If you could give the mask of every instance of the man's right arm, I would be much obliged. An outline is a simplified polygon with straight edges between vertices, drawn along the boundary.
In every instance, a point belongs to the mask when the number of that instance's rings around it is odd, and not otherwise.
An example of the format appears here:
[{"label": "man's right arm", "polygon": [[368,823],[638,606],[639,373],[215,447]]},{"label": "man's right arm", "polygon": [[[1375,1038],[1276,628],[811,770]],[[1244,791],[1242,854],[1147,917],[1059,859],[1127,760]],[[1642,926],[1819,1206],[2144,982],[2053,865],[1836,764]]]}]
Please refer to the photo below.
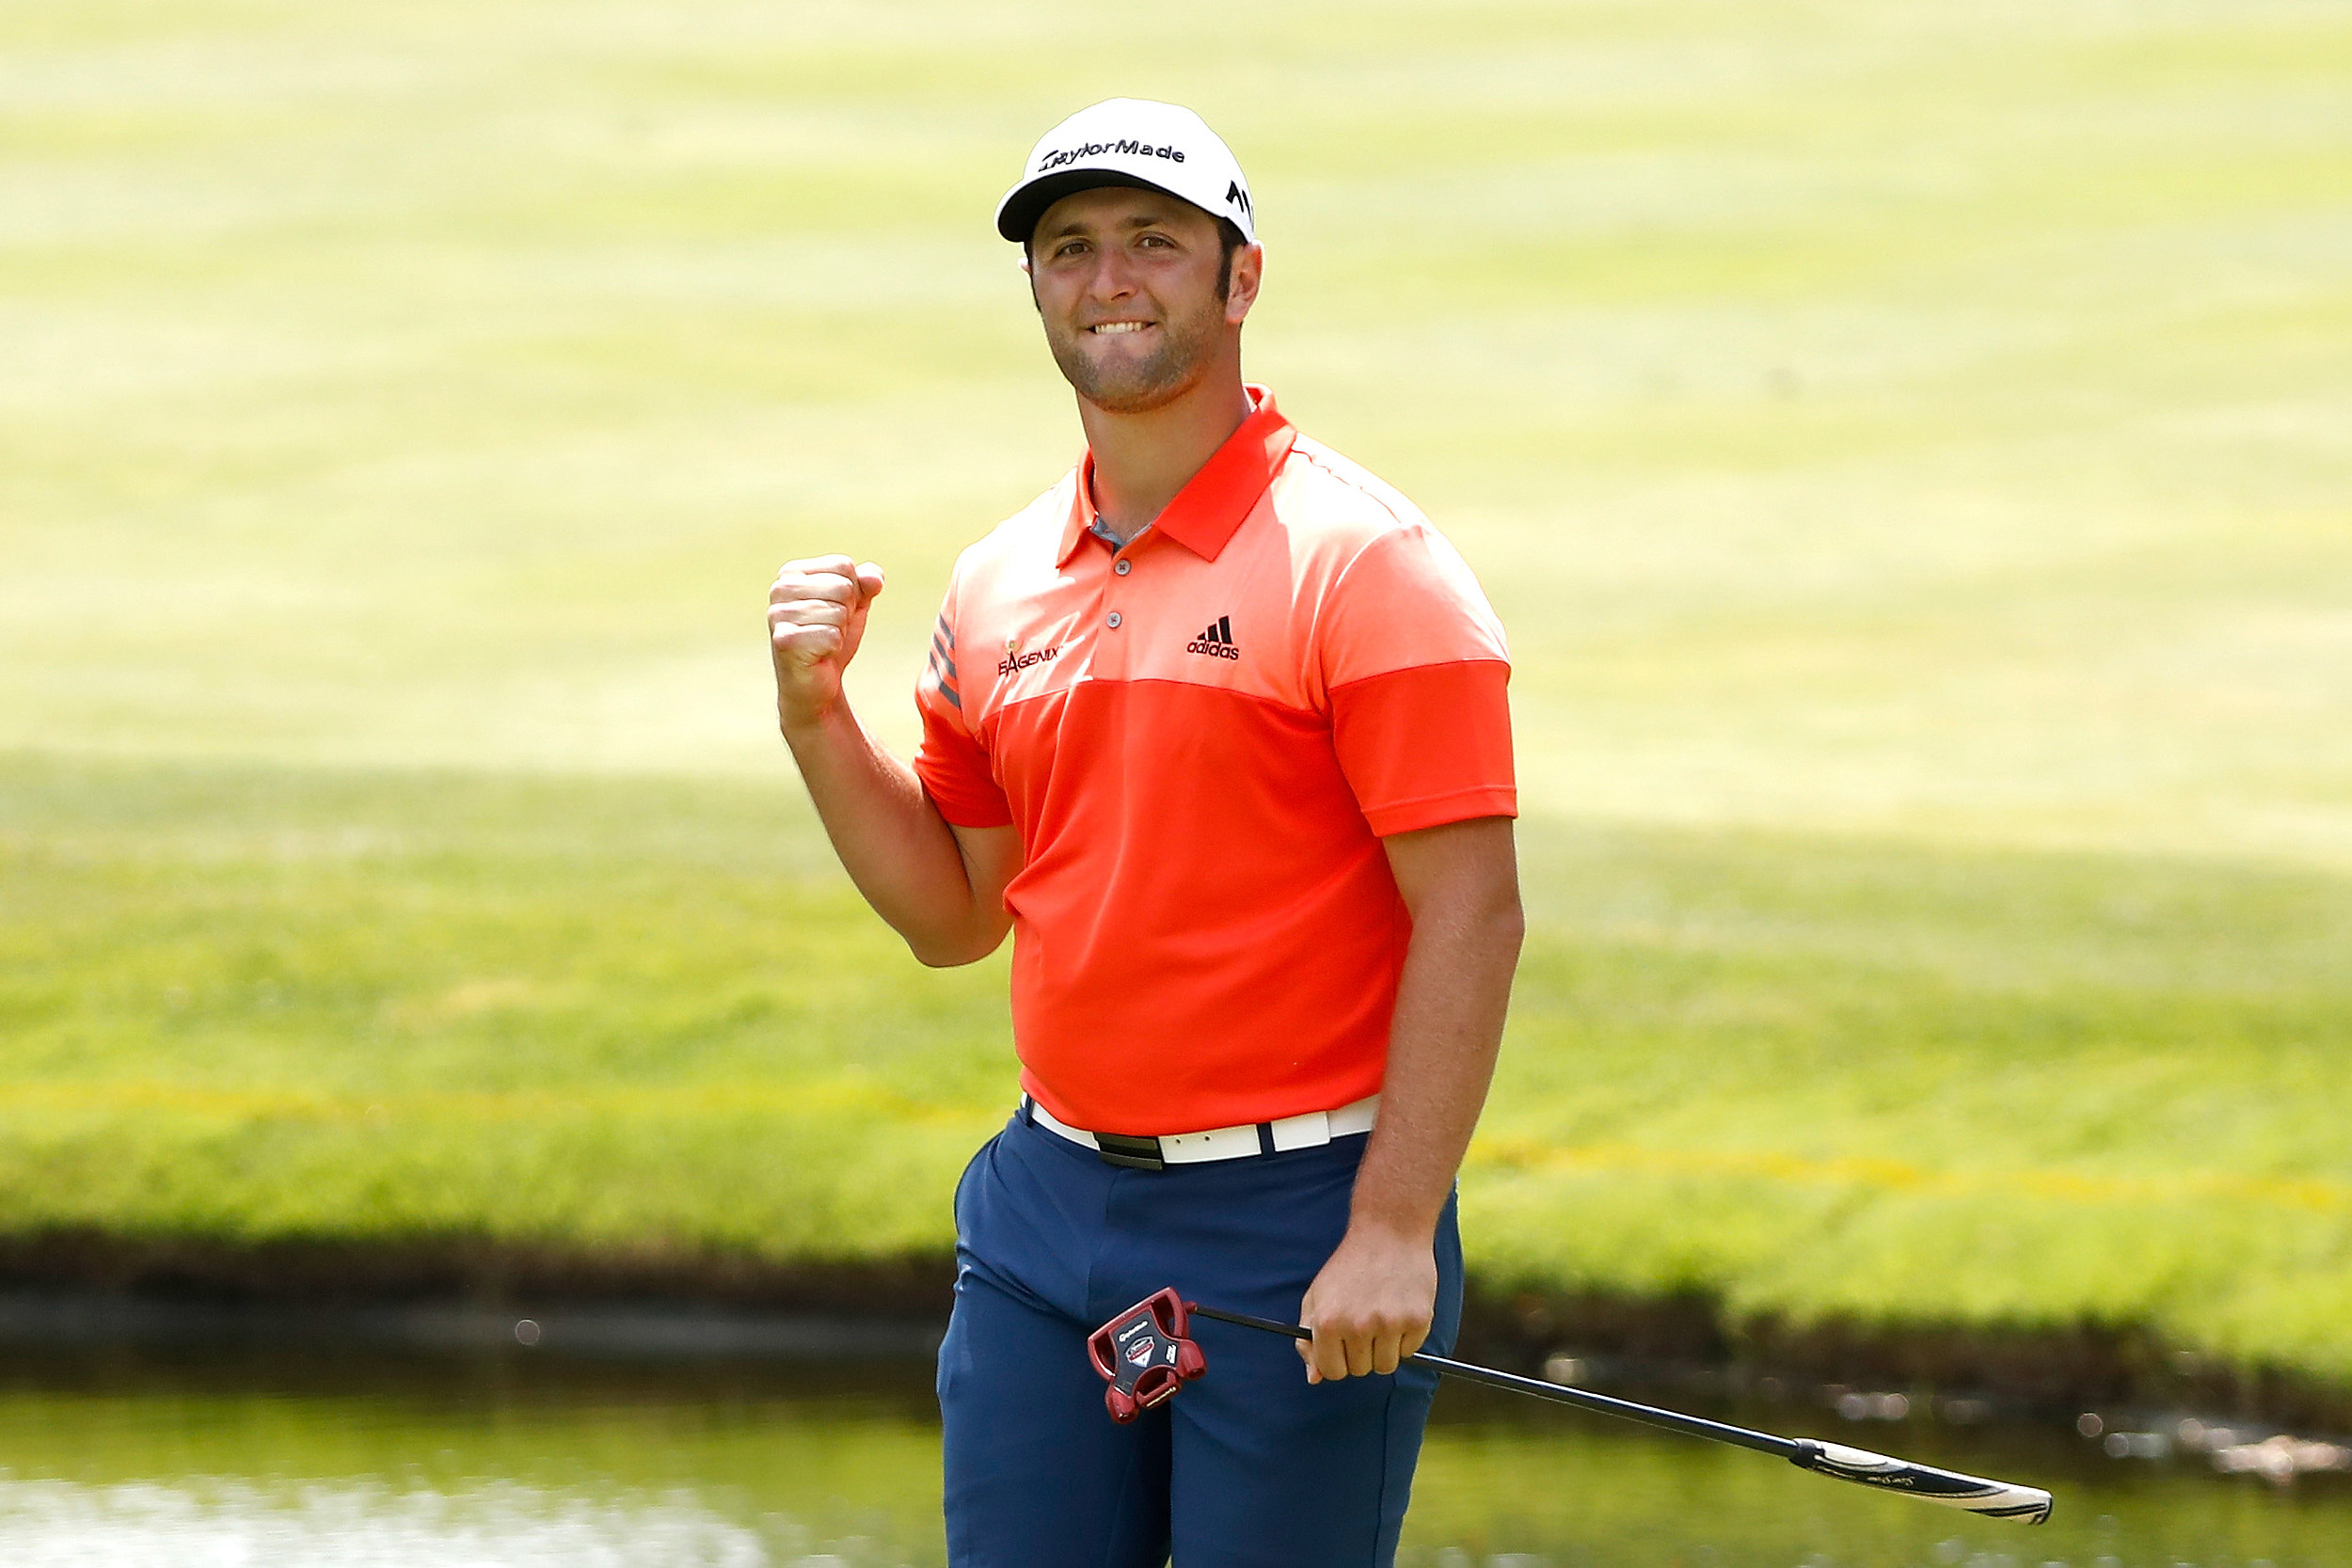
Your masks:
[{"label": "man's right arm", "polygon": [[866,734],[848,703],[841,677],[862,639],[870,605],[884,586],[880,567],[834,555],[787,562],[771,588],[769,619],[781,727],[836,852],[862,895],[928,966],[974,962],[998,947],[1010,925],[1003,892],[1023,863],[1023,847],[1016,827],[961,828],[946,822],[908,766]]}]

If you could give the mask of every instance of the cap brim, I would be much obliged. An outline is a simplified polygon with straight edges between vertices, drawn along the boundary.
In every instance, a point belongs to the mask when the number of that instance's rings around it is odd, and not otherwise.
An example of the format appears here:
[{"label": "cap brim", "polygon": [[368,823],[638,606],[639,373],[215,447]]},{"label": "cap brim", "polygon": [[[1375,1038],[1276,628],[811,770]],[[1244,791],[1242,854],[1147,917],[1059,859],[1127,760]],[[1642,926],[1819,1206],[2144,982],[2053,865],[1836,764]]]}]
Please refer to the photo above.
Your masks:
[{"label": "cap brim", "polygon": [[1056,172],[1015,188],[1006,196],[997,212],[996,226],[1003,239],[1026,245],[1046,210],[1065,197],[1091,188],[1119,187],[1155,190],[1193,205],[1188,198],[1164,185],[1117,170],[1081,167]]}]

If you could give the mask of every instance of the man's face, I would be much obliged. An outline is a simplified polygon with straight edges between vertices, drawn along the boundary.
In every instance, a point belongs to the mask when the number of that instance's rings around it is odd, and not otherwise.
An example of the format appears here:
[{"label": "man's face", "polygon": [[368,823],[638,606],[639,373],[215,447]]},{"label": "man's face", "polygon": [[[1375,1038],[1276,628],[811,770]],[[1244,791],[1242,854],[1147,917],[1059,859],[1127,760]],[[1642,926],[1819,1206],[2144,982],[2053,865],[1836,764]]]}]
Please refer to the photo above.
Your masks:
[{"label": "man's face", "polygon": [[1258,277],[1254,246],[1236,254],[1232,287],[1219,297],[1223,255],[1217,222],[1199,208],[1160,192],[1106,186],[1073,194],[1049,207],[1035,230],[1028,260],[1034,295],[1054,358],[1079,396],[1111,413],[1143,413],[1164,405],[1197,385],[1218,357],[1253,300]]}]

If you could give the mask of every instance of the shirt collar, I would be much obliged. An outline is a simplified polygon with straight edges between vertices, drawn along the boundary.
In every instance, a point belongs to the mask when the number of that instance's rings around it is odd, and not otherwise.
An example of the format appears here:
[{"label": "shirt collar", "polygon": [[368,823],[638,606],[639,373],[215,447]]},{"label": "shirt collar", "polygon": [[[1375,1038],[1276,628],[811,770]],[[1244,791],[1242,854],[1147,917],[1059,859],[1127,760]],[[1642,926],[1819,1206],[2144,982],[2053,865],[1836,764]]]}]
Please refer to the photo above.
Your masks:
[{"label": "shirt collar", "polygon": [[[1253,410],[1151,524],[1152,530],[1167,536],[1204,559],[1214,562],[1255,506],[1290,451],[1295,434],[1266,388],[1251,384],[1246,388]],[[1097,518],[1091,490],[1093,457],[1089,450],[1076,471],[1073,498],[1056,561],[1065,566],[1090,532]]]}]

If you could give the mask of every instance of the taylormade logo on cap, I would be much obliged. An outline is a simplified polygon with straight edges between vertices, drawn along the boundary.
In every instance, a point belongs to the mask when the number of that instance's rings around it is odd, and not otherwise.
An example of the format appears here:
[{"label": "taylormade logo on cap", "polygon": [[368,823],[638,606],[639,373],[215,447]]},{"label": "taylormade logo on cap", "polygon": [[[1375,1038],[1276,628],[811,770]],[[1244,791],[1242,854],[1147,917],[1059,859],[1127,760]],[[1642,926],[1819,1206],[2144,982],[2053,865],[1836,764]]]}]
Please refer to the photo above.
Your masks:
[{"label": "taylormade logo on cap", "polygon": [[1137,186],[1164,191],[1236,225],[1248,242],[1255,243],[1254,215],[1247,181],[1232,152],[1197,115],[1182,106],[1144,100],[1115,99],[1085,108],[1050,131],[1033,147],[1021,181],[1006,193],[997,209],[996,227],[1004,238],[1025,244],[1046,209],[1068,194],[1106,185]]},{"label": "taylormade logo on cap", "polygon": [[1043,173],[1088,158],[1098,157],[1114,152],[1121,156],[1155,156],[1182,163],[1186,156],[1182,150],[1169,146],[1154,148],[1130,140],[1121,140],[1113,144],[1093,143],[1078,148],[1058,150],[1047,153],[1032,173]]}]

